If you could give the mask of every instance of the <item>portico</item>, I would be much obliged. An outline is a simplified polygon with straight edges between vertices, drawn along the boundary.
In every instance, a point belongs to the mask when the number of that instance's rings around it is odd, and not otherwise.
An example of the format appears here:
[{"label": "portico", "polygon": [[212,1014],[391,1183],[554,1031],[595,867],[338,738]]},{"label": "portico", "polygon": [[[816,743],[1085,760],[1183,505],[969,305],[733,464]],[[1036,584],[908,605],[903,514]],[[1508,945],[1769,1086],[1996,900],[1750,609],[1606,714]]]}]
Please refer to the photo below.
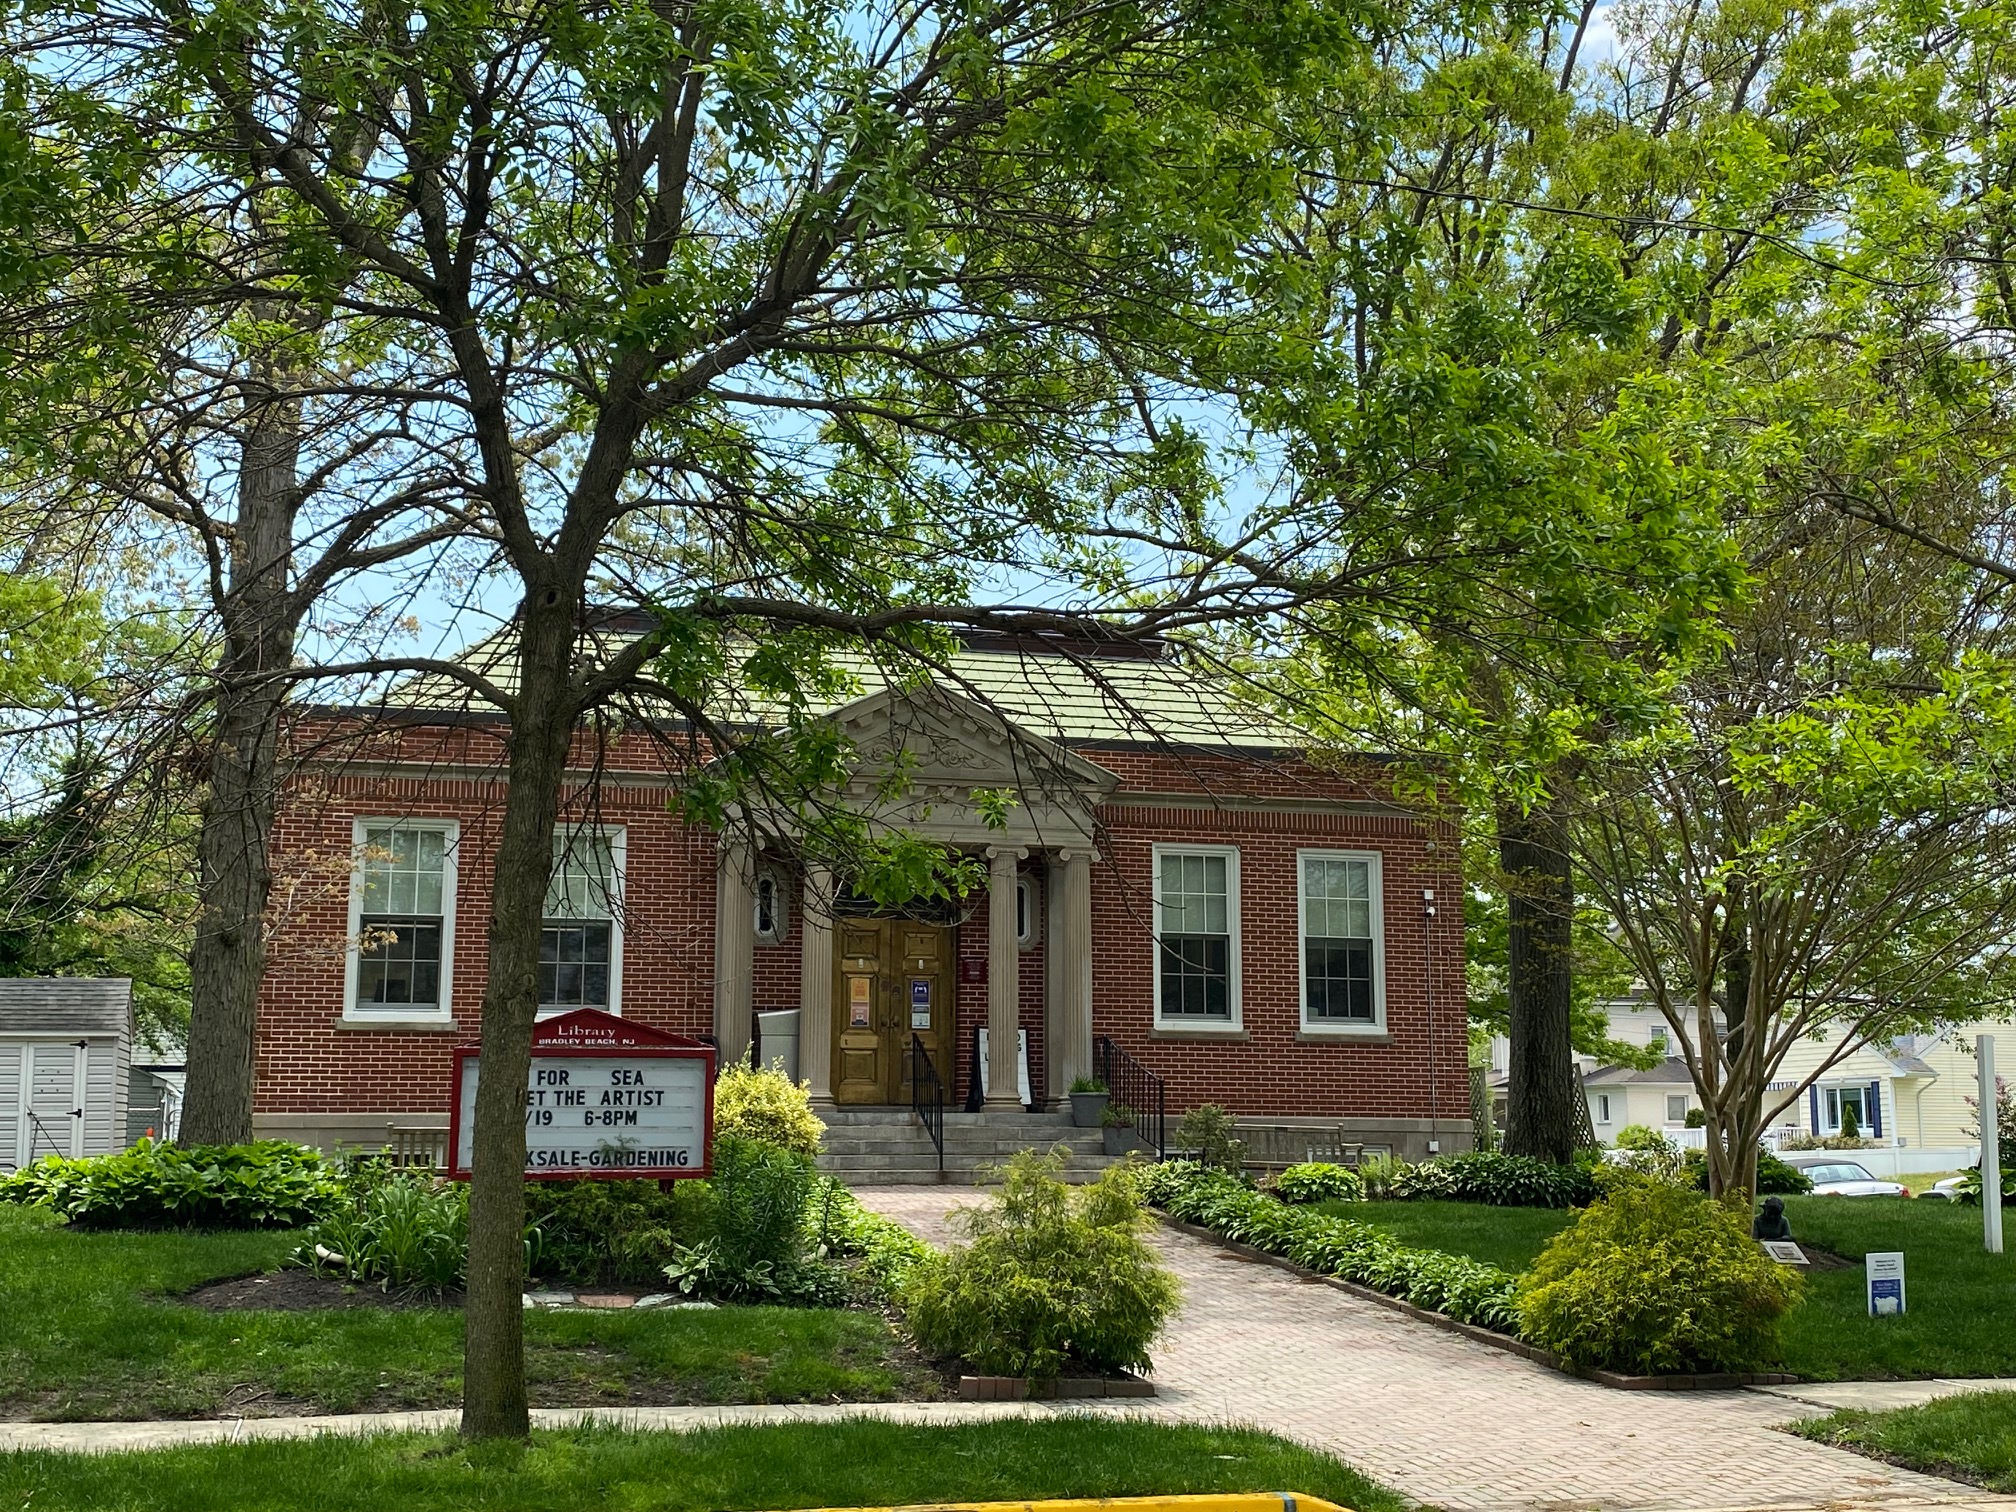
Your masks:
[{"label": "portico", "polygon": [[[1117,785],[1113,774],[955,694],[930,688],[901,693],[885,690],[835,712],[858,757],[840,800],[876,827],[923,835],[985,862],[985,901],[970,896],[951,908],[883,917],[849,894],[829,862],[808,859],[795,879],[800,1071],[817,1106],[865,1102],[908,1103],[908,1059],[914,1034],[949,1087],[961,1048],[957,1024],[958,922],[985,907],[986,1106],[989,1111],[1020,1111],[1018,1043],[1024,1023],[1023,943],[1036,928],[1044,942],[1041,1015],[1042,1083],[1029,1089],[1037,1106],[1053,1106],[1092,1066],[1092,869],[1097,806]],[[795,850],[791,825],[779,815],[750,814],[719,843],[716,868],[715,1031],[725,1059],[745,1054],[751,1041],[760,878],[766,865],[751,834],[774,836],[779,855]]]}]

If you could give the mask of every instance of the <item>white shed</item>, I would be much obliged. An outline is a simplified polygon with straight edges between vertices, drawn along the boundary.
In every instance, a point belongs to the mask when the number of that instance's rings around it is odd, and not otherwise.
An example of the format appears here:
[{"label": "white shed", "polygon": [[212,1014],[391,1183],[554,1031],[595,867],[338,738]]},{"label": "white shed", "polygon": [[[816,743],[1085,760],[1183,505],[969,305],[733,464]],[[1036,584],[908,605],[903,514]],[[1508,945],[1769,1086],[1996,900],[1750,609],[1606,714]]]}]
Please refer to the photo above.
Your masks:
[{"label": "white shed", "polygon": [[50,1154],[79,1156],[109,1153],[125,1147],[129,1065],[132,1052],[131,982],[126,979],[52,978],[0,978],[0,1170],[13,1169]]}]

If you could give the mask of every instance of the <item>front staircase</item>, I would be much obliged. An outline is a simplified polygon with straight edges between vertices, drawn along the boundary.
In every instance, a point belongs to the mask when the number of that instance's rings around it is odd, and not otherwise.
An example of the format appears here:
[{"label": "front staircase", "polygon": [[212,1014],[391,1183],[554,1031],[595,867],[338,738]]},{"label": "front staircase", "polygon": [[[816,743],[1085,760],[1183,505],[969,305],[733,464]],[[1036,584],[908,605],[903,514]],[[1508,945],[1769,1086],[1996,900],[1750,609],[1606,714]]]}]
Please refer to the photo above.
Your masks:
[{"label": "front staircase", "polygon": [[1062,1143],[1070,1151],[1064,1179],[1077,1182],[1092,1180],[1116,1161],[1104,1154],[1102,1130],[1073,1128],[1067,1113],[991,1112],[946,1112],[943,1171],[931,1137],[912,1110],[906,1107],[827,1109],[819,1114],[827,1126],[818,1163],[821,1170],[852,1186],[932,1184],[977,1185],[985,1167],[1003,1164],[1011,1154],[1026,1149],[1048,1150]]}]

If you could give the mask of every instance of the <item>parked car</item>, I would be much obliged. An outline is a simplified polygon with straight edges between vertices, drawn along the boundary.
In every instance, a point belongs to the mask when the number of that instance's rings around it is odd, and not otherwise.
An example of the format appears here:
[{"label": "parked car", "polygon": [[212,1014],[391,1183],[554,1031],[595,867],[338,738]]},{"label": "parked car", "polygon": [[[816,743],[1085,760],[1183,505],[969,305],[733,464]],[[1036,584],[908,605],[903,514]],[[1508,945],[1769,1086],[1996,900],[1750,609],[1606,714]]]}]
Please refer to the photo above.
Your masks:
[{"label": "parked car", "polygon": [[1942,1179],[1918,1194],[1919,1198],[1950,1201],[1956,1202],[1960,1200],[1962,1188],[1966,1181],[1965,1176],[1950,1176]]},{"label": "parked car", "polygon": [[1782,1157],[1786,1164],[1798,1170],[1814,1183],[1813,1195],[1855,1197],[1911,1197],[1909,1188],[1900,1183],[1876,1178],[1861,1164],[1830,1152],[1788,1154]]}]

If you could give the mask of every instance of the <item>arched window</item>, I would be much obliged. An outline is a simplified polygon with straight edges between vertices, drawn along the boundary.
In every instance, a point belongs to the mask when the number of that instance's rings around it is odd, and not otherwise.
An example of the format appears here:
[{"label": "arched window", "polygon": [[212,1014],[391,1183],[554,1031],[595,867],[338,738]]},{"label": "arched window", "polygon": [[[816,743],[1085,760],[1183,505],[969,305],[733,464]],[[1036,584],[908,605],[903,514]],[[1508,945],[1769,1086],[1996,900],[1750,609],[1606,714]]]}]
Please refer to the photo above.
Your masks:
[{"label": "arched window", "polygon": [[787,896],[783,878],[772,869],[759,869],[754,888],[754,935],[757,944],[777,944],[782,942],[788,933]]}]

